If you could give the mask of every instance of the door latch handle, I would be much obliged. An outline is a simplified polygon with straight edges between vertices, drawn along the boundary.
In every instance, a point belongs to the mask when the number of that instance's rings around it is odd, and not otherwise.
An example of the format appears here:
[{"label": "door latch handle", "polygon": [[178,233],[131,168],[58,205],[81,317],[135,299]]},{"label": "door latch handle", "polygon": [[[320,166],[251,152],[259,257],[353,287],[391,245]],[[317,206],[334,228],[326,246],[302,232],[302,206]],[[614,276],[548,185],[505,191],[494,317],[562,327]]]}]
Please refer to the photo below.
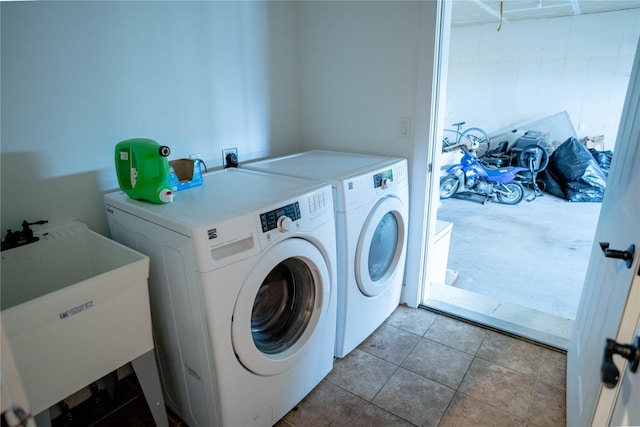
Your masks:
[{"label": "door latch handle", "polygon": [[613,360],[613,355],[616,354],[620,355],[629,361],[629,369],[633,374],[637,371],[640,364],[640,336],[636,336],[633,345],[627,344],[618,344],[615,340],[607,339],[605,348],[603,361],[601,367],[601,379],[605,386],[609,388],[614,388],[617,384],[619,379],[620,373]]},{"label": "door latch handle", "polygon": [[617,250],[609,249],[609,242],[600,242],[599,244],[603,252],[605,257],[609,258],[620,259],[625,261],[627,268],[631,268],[633,261],[635,250],[635,245],[631,244],[626,251]]}]

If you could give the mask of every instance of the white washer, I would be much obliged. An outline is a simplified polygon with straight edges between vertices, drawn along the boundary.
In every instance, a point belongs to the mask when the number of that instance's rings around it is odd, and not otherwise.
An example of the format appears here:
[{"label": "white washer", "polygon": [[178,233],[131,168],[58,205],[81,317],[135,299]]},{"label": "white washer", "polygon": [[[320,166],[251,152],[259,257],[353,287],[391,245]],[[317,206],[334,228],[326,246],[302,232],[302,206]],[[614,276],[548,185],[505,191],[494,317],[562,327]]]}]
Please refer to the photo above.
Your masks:
[{"label": "white washer", "polygon": [[314,181],[277,176],[248,170],[228,169],[205,175],[203,185],[178,192],[173,203],[159,205],[133,200],[120,191],[105,195],[105,204],[112,238],[151,257],[149,282],[154,335],[163,389],[167,403],[189,426],[271,426],[303,399],[332,369],[336,324],[336,250],[334,212],[331,186]]},{"label": "white washer", "polygon": [[329,151],[314,150],[283,157],[248,163],[242,167],[254,170],[320,180],[331,184],[333,188],[338,251],[338,290],[337,329],[335,355],[343,358],[369,336],[376,328],[382,324],[398,305],[403,284],[407,240],[408,218],[408,180],[406,159]]}]

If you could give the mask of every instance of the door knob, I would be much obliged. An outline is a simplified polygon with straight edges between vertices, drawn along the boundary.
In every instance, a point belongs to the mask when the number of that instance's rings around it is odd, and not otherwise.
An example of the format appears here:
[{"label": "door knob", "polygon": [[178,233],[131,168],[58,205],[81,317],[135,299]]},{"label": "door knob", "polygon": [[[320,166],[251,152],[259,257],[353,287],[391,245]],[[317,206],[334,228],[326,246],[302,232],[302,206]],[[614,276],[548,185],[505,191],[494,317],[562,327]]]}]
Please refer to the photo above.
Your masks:
[{"label": "door knob", "polygon": [[610,258],[620,259],[625,261],[627,268],[631,268],[633,261],[635,250],[635,245],[631,244],[626,251],[617,250],[609,249],[609,242],[600,242],[599,244],[603,252],[605,257]]},{"label": "door knob", "polygon": [[613,355],[616,354],[620,355],[629,361],[629,369],[632,373],[636,372],[640,363],[640,336],[637,336],[632,345],[628,344],[618,344],[615,340],[607,339],[605,348],[603,361],[601,367],[601,379],[605,386],[609,388],[614,388],[617,384],[619,379],[620,373],[613,360]]}]

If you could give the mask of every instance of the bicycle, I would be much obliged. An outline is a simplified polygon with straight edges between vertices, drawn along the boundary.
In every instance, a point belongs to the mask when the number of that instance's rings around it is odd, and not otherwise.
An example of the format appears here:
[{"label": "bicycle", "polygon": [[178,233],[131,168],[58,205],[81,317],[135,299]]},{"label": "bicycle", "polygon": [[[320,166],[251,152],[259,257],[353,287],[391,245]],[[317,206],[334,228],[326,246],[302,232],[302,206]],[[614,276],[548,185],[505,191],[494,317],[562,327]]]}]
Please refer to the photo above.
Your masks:
[{"label": "bicycle", "polygon": [[487,133],[483,129],[476,127],[468,128],[461,132],[460,129],[466,122],[461,122],[452,124],[457,129],[444,129],[445,134],[447,132],[455,134],[455,140],[452,141],[447,135],[443,139],[443,152],[448,152],[453,151],[461,147],[465,147],[468,151],[473,153],[478,157],[482,156],[489,148],[490,139]]}]

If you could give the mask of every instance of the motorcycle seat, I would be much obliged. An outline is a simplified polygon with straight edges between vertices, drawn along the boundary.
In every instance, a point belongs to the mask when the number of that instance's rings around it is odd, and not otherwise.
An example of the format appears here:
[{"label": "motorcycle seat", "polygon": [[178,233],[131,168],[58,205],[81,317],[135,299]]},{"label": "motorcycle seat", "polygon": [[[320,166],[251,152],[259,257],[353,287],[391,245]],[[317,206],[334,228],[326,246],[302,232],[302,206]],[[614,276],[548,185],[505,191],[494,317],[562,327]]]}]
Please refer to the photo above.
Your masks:
[{"label": "motorcycle seat", "polygon": [[503,174],[509,171],[511,168],[508,167],[504,168],[485,167],[486,173],[490,176],[494,176]]}]

